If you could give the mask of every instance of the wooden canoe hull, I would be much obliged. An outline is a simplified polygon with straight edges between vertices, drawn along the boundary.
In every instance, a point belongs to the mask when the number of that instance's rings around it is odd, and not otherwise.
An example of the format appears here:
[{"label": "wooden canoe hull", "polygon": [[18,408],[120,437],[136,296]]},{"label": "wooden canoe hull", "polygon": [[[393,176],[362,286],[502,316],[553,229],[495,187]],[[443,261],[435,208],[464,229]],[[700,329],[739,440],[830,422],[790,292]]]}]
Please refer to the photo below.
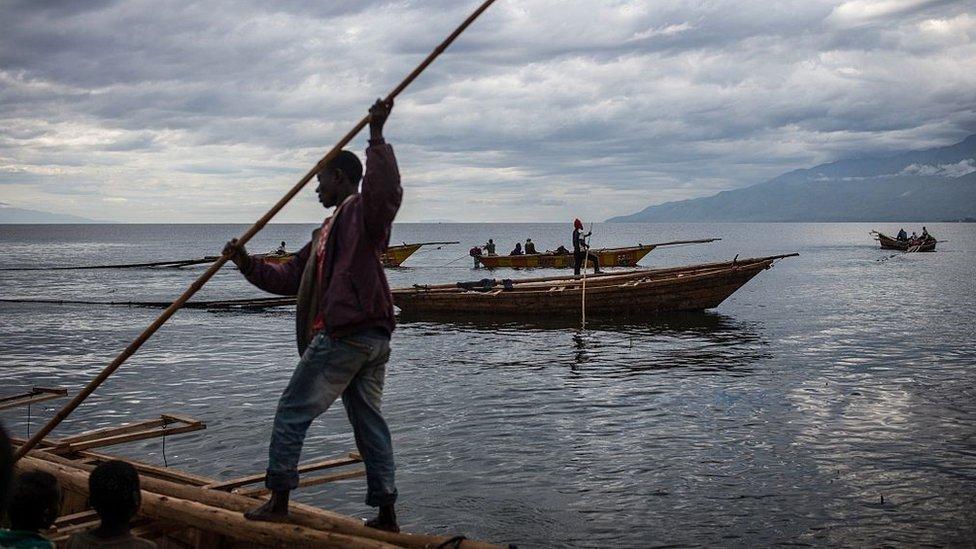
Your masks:
[{"label": "wooden canoe hull", "polygon": [[[389,246],[384,254],[380,254],[380,260],[384,267],[398,267],[409,257],[420,248],[424,244],[404,244],[406,245]],[[252,256],[253,259],[257,259],[267,263],[280,264],[284,264],[292,260],[296,254],[287,252],[286,254],[260,254]]]},{"label": "wooden canoe hull", "polygon": [[912,244],[907,241],[900,241],[894,238],[889,237],[881,233],[877,233],[877,238],[882,249],[890,249],[895,250],[906,251],[918,245],[917,251],[926,252],[935,251],[937,240],[931,237],[922,244]]},{"label": "wooden canoe hull", "polygon": [[420,248],[424,244],[403,244],[405,245],[389,246],[385,253],[381,254],[380,258],[384,267],[398,267],[409,257]]},{"label": "wooden canoe hull", "polygon": [[[588,277],[586,281],[586,315],[591,316],[624,317],[637,318],[664,312],[704,310],[716,307],[760,272],[769,268],[778,256],[721,263]],[[470,291],[444,286],[393,290],[394,301],[403,315],[442,314],[536,316],[543,315],[555,318],[578,318],[582,311],[582,277],[553,278],[514,282],[512,290],[494,289],[488,292]]]},{"label": "wooden canoe hull", "polygon": [[[478,256],[478,261],[485,267],[490,269],[499,268],[572,268],[574,264],[574,257],[572,253],[566,254],[535,254],[515,256],[503,255],[493,255]],[[657,246],[653,245],[640,245],[635,247],[594,249],[590,252],[600,258],[600,267],[633,267],[645,256]]]}]

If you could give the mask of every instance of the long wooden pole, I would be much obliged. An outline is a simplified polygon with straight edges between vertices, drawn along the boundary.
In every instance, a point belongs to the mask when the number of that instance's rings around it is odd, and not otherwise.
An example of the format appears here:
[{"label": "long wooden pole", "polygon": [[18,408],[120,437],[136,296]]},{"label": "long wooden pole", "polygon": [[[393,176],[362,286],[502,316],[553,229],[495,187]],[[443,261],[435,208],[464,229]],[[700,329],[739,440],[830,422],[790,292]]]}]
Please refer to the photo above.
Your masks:
[{"label": "long wooden pole", "polygon": [[[186,302],[210,280],[213,276],[230,258],[223,254],[168,307],[128,346],[49,421],[23,445],[17,451],[14,460],[18,460],[34,447],[71,413],[131,356]],[[367,114],[323,157],[265,214],[238,239],[239,245],[244,245],[256,234],[303,189],[306,184],[354,138],[370,122]],[[469,26],[496,0],[486,0],[466,19],[413,70],[403,81],[388,94],[385,100],[390,102],[407,87]]]}]

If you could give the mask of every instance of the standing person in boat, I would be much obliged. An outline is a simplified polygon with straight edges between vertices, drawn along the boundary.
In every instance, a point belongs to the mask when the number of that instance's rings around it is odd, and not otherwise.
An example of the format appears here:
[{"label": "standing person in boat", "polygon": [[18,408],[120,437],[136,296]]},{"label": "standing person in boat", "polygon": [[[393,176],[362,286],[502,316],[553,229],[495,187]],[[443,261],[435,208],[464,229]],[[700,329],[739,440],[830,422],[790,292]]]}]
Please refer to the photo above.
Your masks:
[{"label": "standing person in boat", "polygon": [[491,238],[490,238],[484,247],[487,255],[492,256],[496,255],[496,248],[495,244]]},{"label": "standing person in boat", "polygon": [[258,288],[280,295],[297,295],[297,340],[301,358],[278,404],[271,436],[266,484],[272,493],[270,501],[244,514],[250,520],[283,521],[288,517],[289,492],[300,485],[297,468],[307,429],[341,395],[366,470],[367,484],[366,504],[380,509],[377,517],[367,522],[367,526],[395,532],[399,531],[394,505],[398,497],[394,479],[395,464],[390,432],[381,412],[381,400],[391,337],[395,324],[392,297],[379,256],[388,246],[392,223],[401,204],[402,188],[393,149],[383,138],[382,129],[393,105],[379,100],[370,109],[370,137],[361,192],[357,192],[362,172],[362,165],[354,153],[342,150],[318,175],[317,195],[324,208],[337,208],[291,262],[280,264],[252,261],[243,246],[232,239],[224,249],[247,279]]},{"label": "standing person in boat", "polygon": [[537,254],[537,252],[534,244],[530,238],[527,238],[524,248],[524,252],[526,255],[531,254]]},{"label": "standing person in boat", "polygon": [[574,260],[574,274],[578,276],[584,264],[584,260],[589,258],[589,262],[593,263],[595,273],[601,273],[598,257],[589,251],[589,246],[586,239],[591,236],[592,232],[582,233],[583,227],[582,221],[577,218],[574,221],[573,242]]}]

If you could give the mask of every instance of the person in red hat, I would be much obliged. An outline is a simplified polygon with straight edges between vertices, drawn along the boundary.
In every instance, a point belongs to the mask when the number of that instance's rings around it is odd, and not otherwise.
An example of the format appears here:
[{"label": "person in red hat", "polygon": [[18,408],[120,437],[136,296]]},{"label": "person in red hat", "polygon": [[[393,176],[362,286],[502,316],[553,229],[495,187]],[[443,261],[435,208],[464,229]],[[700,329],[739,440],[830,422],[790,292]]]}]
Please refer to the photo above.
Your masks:
[{"label": "person in red hat", "polygon": [[585,259],[588,258],[594,267],[594,273],[601,273],[598,257],[589,251],[589,246],[586,239],[591,236],[592,231],[583,234],[583,222],[578,218],[574,220],[573,242],[574,260],[574,275],[579,275]]}]

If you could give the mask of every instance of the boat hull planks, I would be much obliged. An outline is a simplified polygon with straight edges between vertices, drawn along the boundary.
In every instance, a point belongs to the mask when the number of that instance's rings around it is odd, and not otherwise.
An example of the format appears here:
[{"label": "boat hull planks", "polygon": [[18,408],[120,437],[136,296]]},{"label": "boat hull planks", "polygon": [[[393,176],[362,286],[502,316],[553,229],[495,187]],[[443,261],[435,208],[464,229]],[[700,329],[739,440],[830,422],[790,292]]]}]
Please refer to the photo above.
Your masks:
[{"label": "boat hull planks", "polygon": [[[638,317],[674,311],[704,310],[716,307],[760,272],[771,267],[782,255],[724,263],[700,265],[668,269],[644,270],[627,273],[588,277],[586,289],[586,314],[590,316]],[[488,291],[472,291],[450,286],[420,287],[393,290],[394,301],[404,315],[431,313],[475,315],[539,315],[576,318],[580,316],[583,290],[580,277],[550,278],[513,281],[511,290],[495,287]]]}]

